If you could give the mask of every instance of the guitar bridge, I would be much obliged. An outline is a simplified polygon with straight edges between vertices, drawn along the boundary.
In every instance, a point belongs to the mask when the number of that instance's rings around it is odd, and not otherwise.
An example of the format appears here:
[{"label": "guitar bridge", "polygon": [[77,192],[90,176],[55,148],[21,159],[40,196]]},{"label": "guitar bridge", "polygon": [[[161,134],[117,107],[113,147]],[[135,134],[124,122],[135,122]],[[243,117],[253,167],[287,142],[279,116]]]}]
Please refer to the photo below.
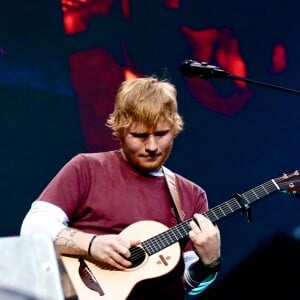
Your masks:
[{"label": "guitar bridge", "polygon": [[79,264],[80,262],[79,269],[79,273],[82,280],[87,287],[99,293],[100,297],[104,295],[104,292],[99,284],[97,280],[87,265],[83,259],[84,258],[79,258]]}]

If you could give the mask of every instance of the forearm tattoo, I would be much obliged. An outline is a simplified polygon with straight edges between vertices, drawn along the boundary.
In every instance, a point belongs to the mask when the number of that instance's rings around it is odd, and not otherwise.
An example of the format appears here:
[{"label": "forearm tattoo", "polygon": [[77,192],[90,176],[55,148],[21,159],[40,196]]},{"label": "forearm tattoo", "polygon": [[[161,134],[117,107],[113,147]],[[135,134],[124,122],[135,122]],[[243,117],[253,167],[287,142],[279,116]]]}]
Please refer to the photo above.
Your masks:
[{"label": "forearm tattoo", "polygon": [[55,239],[55,244],[58,248],[60,250],[67,249],[72,250],[72,253],[78,254],[82,253],[82,251],[74,241],[74,237],[79,231],[79,230],[72,228],[68,228],[68,227],[63,229],[64,233],[64,237],[63,235],[62,237],[60,232]]}]

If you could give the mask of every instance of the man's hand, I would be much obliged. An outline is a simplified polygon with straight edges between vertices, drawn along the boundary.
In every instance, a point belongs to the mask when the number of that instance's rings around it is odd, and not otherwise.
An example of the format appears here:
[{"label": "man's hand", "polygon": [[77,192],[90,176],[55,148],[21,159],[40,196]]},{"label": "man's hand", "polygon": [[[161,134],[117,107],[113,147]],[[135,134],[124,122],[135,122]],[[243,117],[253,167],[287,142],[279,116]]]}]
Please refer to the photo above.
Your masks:
[{"label": "man's hand", "polygon": [[108,235],[98,235],[94,240],[90,250],[91,256],[98,261],[106,263],[118,269],[123,270],[126,268],[131,266],[131,262],[125,258],[129,258],[131,254],[129,250],[130,247],[137,246],[141,241],[135,240],[129,241],[123,238],[119,235],[113,234]]},{"label": "man's hand", "polygon": [[221,255],[221,244],[220,233],[218,227],[212,223],[209,219],[204,216],[200,214],[194,214],[194,220],[190,222],[191,230],[189,233],[189,236],[193,244],[194,249],[197,254],[201,259],[204,264],[209,264],[218,259]]}]

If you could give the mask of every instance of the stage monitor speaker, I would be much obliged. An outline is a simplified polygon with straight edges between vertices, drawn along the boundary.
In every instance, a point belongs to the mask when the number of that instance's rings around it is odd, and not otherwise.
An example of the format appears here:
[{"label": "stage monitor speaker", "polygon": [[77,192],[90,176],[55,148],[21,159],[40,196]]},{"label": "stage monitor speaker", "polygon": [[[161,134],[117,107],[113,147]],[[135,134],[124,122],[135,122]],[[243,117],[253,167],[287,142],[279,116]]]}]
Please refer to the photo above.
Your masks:
[{"label": "stage monitor speaker", "polygon": [[284,299],[293,300],[300,299],[300,283],[299,279],[300,261],[300,240],[284,233],[276,233],[268,239],[258,244],[258,248],[235,267],[223,278],[209,286],[201,295],[199,299],[204,300],[226,299],[237,300],[249,300],[265,298],[266,299]]},{"label": "stage monitor speaker", "polygon": [[0,238],[0,247],[1,251],[0,262],[0,299],[7,300],[76,300],[78,298],[72,284],[56,251],[53,241],[50,236],[44,235],[33,235],[24,237],[14,236]]}]

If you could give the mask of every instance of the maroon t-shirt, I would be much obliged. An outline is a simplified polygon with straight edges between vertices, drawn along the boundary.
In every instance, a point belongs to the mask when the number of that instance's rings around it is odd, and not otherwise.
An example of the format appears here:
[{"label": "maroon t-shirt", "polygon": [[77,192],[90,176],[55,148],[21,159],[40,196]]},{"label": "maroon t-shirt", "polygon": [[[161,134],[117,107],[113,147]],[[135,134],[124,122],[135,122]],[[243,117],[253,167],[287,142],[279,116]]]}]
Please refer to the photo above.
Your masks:
[{"label": "maroon t-shirt", "polygon": [[[159,222],[168,227],[172,227],[178,223],[164,176],[154,176],[140,173],[133,169],[122,156],[119,150],[109,152],[78,154],[65,164],[40,195],[37,200],[47,201],[61,208],[69,218],[69,226],[86,232],[98,234],[106,234],[119,233],[129,225],[142,220],[150,220]],[[197,213],[202,213],[208,209],[206,194],[202,188],[186,178],[176,174],[176,181],[185,221]],[[130,239],[141,239],[134,236]],[[190,249],[190,243],[186,249]]]}]

